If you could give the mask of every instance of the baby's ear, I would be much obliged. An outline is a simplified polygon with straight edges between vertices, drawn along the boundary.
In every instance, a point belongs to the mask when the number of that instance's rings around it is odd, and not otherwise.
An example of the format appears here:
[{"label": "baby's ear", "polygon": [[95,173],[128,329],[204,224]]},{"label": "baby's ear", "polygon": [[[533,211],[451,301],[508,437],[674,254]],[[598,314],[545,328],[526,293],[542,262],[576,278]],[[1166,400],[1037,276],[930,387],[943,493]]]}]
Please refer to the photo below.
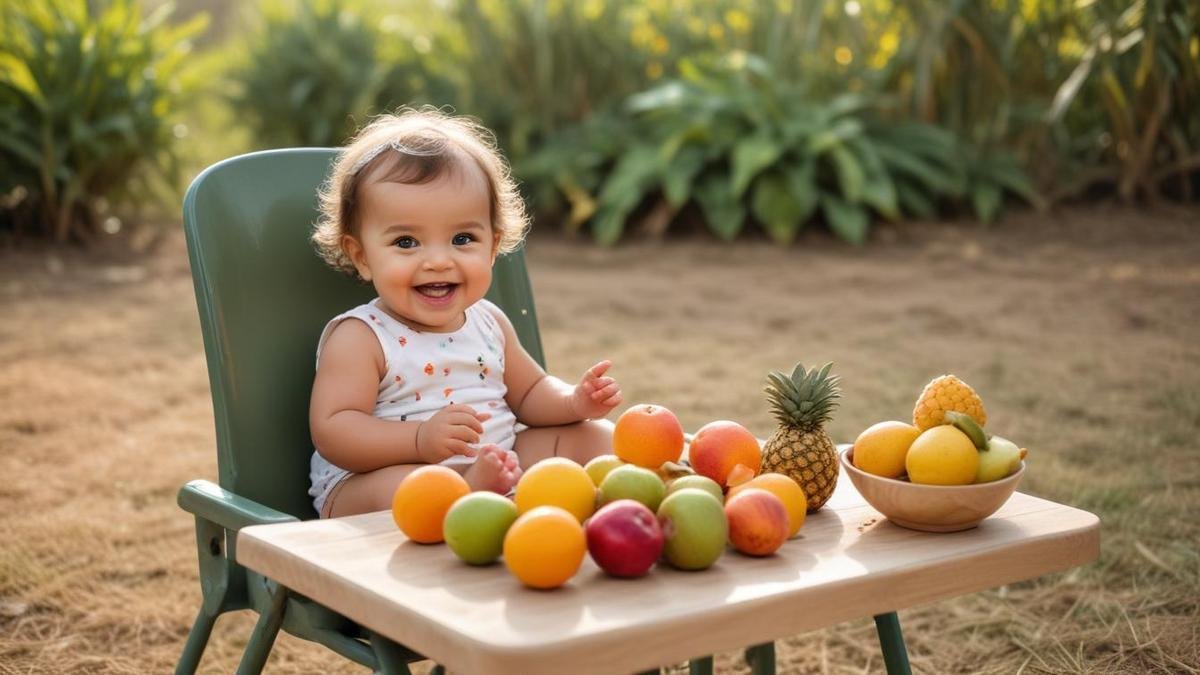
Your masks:
[{"label": "baby's ear", "polygon": [[491,256],[491,261],[494,266],[500,252],[501,232],[493,230],[492,234],[493,238]]},{"label": "baby's ear", "polygon": [[366,262],[364,247],[356,238],[348,234],[342,236],[341,243],[342,249],[355,267],[360,277],[365,281],[371,281],[371,274]]}]

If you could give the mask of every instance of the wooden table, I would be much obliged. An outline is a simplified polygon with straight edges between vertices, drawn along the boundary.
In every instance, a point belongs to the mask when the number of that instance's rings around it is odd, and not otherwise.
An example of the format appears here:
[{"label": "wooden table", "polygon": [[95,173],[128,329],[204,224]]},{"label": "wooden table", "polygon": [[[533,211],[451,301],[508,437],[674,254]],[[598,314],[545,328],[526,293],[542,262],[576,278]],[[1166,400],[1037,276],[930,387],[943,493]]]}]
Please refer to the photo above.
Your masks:
[{"label": "wooden table", "polygon": [[918,533],[893,525],[862,500],[847,477],[842,476],[834,496],[822,511],[810,515],[800,534],[770,558],[754,559],[729,551],[706,572],[681,572],[660,564],[640,580],[607,578],[589,558],[569,584],[553,592],[524,589],[501,564],[479,569],[460,563],[444,545],[419,545],[404,538],[386,512],[337,519],[246,527],[237,535],[238,562],[446,666],[452,672],[527,675],[537,673],[629,673],[756,644],[852,619],[891,612],[1064,570],[1099,557],[1099,520],[1090,513],[1017,492],[996,514],[972,530],[947,534]]}]

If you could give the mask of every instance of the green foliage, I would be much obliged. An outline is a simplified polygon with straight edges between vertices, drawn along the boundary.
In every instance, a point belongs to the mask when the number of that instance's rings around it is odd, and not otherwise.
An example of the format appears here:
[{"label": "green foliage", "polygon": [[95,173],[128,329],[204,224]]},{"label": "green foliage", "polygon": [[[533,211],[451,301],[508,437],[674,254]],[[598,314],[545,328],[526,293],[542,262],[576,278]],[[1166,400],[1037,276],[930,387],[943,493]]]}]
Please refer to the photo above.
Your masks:
[{"label": "green foliage", "polygon": [[1073,70],[1058,89],[1046,117],[1061,137],[1094,140],[1084,157],[1068,156],[1078,164],[1088,163],[1095,167],[1080,181],[1065,188],[1065,194],[1076,193],[1096,182],[1115,183],[1119,197],[1128,202],[1139,196],[1154,200],[1165,187],[1178,186],[1177,194],[1190,199],[1192,190],[1191,176],[1200,168],[1200,47],[1200,4],[1170,0],[1139,0],[1132,2],[1098,2],[1090,8],[1091,20],[1075,28],[1088,34],[1087,46]]},{"label": "green foliage", "polygon": [[669,219],[691,201],[697,205],[711,231],[722,239],[736,238],[751,215],[776,242],[787,243],[818,213],[836,235],[857,245],[865,241],[872,218],[932,217],[945,205],[970,201],[981,219],[993,219],[1006,192],[1032,199],[1029,183],[1009,155],[977,151],[950,132],[923,123],[886,121],[880,101],[867,95],[845,94],[827,100],[814,97],[803,87],[785,84],[759,57],[738,52],[713,64],[689,59],[681,64],[682,77],[631,97],[622,107],[596,117],[550,144],[517,167],[529,182],[552,182],[571,206],[570,228],[590,219],[592,235],[602,245],[617,242],[629,217],[648,200],[659,203],[651,211],[658,219],[665,210]]},{"label": "green foliage", "polygon": [[[159,175],[158,185],[179,186],[173,130],[179,121],[207,127],[185,141],[190,167],[252,147],[340,144],[371,115],[405,105],[431,104],[478,118],[495,132],[542,217],[561,215],[568,230],[587,226],[598,241],[618,241],[632,218],[653,233],[700,216],[719,237],[735,237],[752,221],[783,243],[809,222],[821,222],[849,241],[863,241],[874,219],[934,218],[962,209],[989,223],[1012,195],[1037,206],[1110,188],[1124,201],[1191,198],[1200,185],[1200,5],[1179,0],[898,0],[818,2],[795,0],[331,0],[270,0],[245,6],[251,25],[181,66],[198,24],[170,28],[159,11],[144,19],[136,0],[13,0],[0,11],[0,227],[30,226],[66,239],[95,229],[97,208]],[[203,71],[204,95],[188,96],[188,87]]]},{"label": "green foliage", "polygon": [[629,2],[548,2],[544,0],[506,0],[449,3],[450,30],[443,36],[444,56],[455,62],[460,73],[454,104],[461,111],[476,115],[496,131],[501,144],[514,156],[523,156],[566,125],[580,121],[596,110],[640,89],[646,81],[647,54],[632,44],[634,20]]},{"label": "green foliage", "polygon": [[203,16],[178,27],[166,25],[170,7],[164,6],[146,18],[136,0],[113,0],[99,9],[84,0],[11,0],[0,6],[0,196],[0,226],[49,235],[59,241],[87,239],[96,232],[106,205],[135,194],[141,199],[154,189],[178,184],[173,118],[190,93],[182,68],[190,46],[188,39],[203,28]]},{"label": "green foliage", "polygon": [[276,0],[262,5],[259,27],[244,38],[244,49],[230,75],[232,87],[230,98],[234,110],[252,129],[256,145],[267,147],[308,146],[334,146],[343,144],[370,115],[422,100],[436,100],[445,105],[454,93],[442,75],[429,65],[430,37],[412,19],[386,13],[378,5],[352,0]]},{"label": "green foliage", "polygon": [[1154,200],[1166,186],[1178,196],[1190,199],[1193,175],[1200,166],[1200,118],[1195,113],[1200,96],[1200,4],[1175,0],[1099,0],[1083,3],[1065,0],[1031,3],[1018,0],[970,1],[895,0],[894,21],[883,37],[893,36],[898,49],[877,74],[866,74],[880,89],[897,93],[909,116],[961,132],[978,145],[1007,147],[1021,157],[1051,202],[1076,196],[1097,185],[1113,186],[1125,202],[1140,196]]},{"label": "green foliage", "polygon": [[328,146],[341,144],[362,120],[357,118],[373,104],[385,77],[385,68],[378,58],[377,34],[360,11],[350,11],[346,3],[335,0],[321,0],[311,3],[272,2],[264,6],[261,26],[248,37],[249,48],[242,64],[231,75],[235,90],[232,95],[233,107],[252,129],[258,144],[269,147],[292,146]]}]

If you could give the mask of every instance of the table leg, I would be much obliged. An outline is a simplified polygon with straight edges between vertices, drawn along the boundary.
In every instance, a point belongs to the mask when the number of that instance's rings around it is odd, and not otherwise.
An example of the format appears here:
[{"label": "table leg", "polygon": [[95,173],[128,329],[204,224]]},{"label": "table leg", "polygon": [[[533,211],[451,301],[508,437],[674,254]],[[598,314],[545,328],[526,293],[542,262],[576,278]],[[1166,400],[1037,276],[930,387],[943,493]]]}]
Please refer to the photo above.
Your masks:
[{"label": "table leg", "polygon": [[410,652],[400,646],[390,639],[371,631],[370,636],[370,642],[378,660],[380,672],[389,675],[395,674],[404,675],[412,675],[406,658]]},{"label": "table leg", "polygon": [[747,648],[745,652],[745,657],[750,669],[751,675],[774,675],[776,671],[774,642],[768,642]]},{"label": "table leg", "polygon": [[894,612],[878,615],[874,617],[886,668],[888,675],[911,675],[911,670],[897,614]]}]

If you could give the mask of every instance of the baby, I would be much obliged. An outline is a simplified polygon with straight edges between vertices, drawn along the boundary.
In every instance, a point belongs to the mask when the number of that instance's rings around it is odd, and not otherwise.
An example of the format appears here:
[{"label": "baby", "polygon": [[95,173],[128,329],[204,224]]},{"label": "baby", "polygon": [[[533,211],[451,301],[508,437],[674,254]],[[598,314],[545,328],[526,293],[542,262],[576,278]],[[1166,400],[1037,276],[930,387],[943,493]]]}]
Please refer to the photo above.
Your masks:
[{"label": "baby", "polygon": [[510,321],[497,306],[484,299],[497,255],[514,250],[521,243],[528,221],[515,183],[489,132],[472,121],[423,108],[380,117],[361,130],[339,157],[320,195],[322,215],[312,239],[328,264],[372,284],[378,297],[331,319],[320,336],[310,408],[310,428],[316,451],[311,458],[311,494],[321,518],[389,509],[396,485],[420,465],[443,464],[461,472],[473,489],[509,493],[525,468],[546,457],[563,456],[580,463],[611,450],[611,426],[599,421],[622,401],[619,386],[609,375],[610,361],[595,363],[574,386],[547,374],[521,345]]}]

